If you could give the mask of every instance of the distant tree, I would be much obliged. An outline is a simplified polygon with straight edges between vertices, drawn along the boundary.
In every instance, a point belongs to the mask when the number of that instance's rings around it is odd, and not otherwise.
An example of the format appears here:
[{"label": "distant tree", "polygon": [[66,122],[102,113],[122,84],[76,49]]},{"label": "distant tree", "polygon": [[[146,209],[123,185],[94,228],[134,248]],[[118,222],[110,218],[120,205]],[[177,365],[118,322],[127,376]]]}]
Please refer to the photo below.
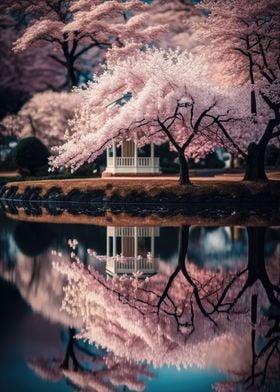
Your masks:
[{"label": "distant tree", "polygon": [[[18,18],[23,18],[27,26],[23,34],[16,40],[14,48],[16,52],[24,51],[31,46],[46,45],[52,44],[53,52],[50,57],[66,69],[68,77],[68,84],[70,88],[78,84],[78,71],[77,63],[89,50],[96,49],[103,51],[113,47],[111,58],[121,55],[125,52],[130,51],[151,41],[159,32],[163,31],[163,27],[147,27],[145,21],[147,16],[138,13],[149,9],[149,5],[145,4],[139,0],[131,0],[123,1],[117,0],[111,1],[93,0],[69,0],[65,1],[57,0],[43,0],[39,2],[32,0],[12,0],[8,11]],[[134,40],[134,43],[125,44],[126,40]],[[120,48],[117,55],[116,48]],[[138,14],[133,15],[134,11]]]},{"label": "distant tree", "polygon": [[18,24],[14,18],[5,13],[7,6],[5,0],[0,5],[0,65],[1,69],[0,78],[0,97],[1,103],[0,118],[8,113],[12,114],[17,112],[22,104],[27,100],[30,94],[47,89],[58,89],[64,84],[65,78],[65,72],[57,66],[56,62],[50,56],[51,45],[46,43],[45,47],[32,48],[20,53],[14,53],[12,49],[14,42],[22,31],[22,24]]},{"label": "distant tree", "polygon": [[17,135],[21,138],[31,136],[35,136],[40,139],[43,143],[49,147],[51,147],[63,141],[65,132],[68,128],[68,122],[74,118],[75,111],[79,105],[79,95],[75,93],[59,92],[46,91],[35,95],[20,109],[17,118],[20,125],[20,130]]},{"label": "distant tree", "polygon": [[148,12],[149,23],[153,25],[167,25],[166,32],[165,32],[159,36],[156,40],[157,45],[162,49],[177,48],[196,51],[198,41],[196,35],[196,29],[195,25],[202,22],[202,21],[206,16],[204,12],[196,7],[193,1],[189,0],[153,0],[150,12]]},{"label": "distant tree", "polygon": [[18,116],[14,114],[12,115],[7,115],[0,123],[0,138],[5,137],[12,137],[17,138],[21,129],[21,123]]}]

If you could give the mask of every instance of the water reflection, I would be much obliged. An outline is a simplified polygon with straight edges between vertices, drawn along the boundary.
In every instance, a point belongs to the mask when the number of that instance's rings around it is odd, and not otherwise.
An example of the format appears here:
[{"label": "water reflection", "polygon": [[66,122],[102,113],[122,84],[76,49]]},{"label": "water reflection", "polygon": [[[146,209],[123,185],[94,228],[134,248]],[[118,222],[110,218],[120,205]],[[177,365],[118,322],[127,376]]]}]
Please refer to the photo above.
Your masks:
[{"label": "water reflection", "polygon": [[[183,226],[171,228],[149,226],[112,226],[102,227],[12,222],[2,220],[0,236],[1,240],[1,276],[15,285],[34,312],[53,323],[63,329],[64,348],[39,350],[25,357],[29,367],[41,378],[55,381],[64,380],[82,390],[113,391],[125,390],[170,390],[173,380],[169,379],[169,386],[160,384],[162,374],[160,369],[167,365],[189,369],[193,366],[203,369],[217,369],[227,376],[216,376],[212,383],[217,391],[254,390],[279,390],[280,342],[280,265],[279,230],[251,227],[214,227],[208,228]],[[210,386],[201,388],[191,382],[180,389],[212,390]],[[78,244],[71,242],[69,247],[69,240],[78,238]],[[153,382],[158,382],[157,387],[153,389]]]},{"label": "water reflection", "polygon": [[106,272],[109,276],[124,275],[122,274],[130,275],[139,271],[141,272],[143,276],[148,276],[154,274],[157,269],[157,264],[158,258],[155,257],[155,238],[160,236],[160,227],[119,227],[107,226],[106,257]]},{"label": "water reflection", "polygon": [[188,257],[193,260],[198,264],[202,266],[206,266],[209,268],[217,268],[221,264],[229,267],[233,264],[242,264],[246,258],[247,246],[247,238],[246,231],[243,227],[234,226],[232,227],[190,227],[190,242],[188,252]]},{"label": "water reflection", "polygon": [[146,385],[141,381],[141,377],[152,378],[152,374],[145,365],[137,364],[129,362],[122,358],[118,358],[111,354],[107,354],[101,350],[92,350],[89,346],[78,344],[74,337],[76,333],[75,329],[69,327],[68,334],[68,340],[65,348],[65,352],[64,356],[52,358],[52,360],[41,358],[27,362],[29,366],[39,377],[56,382],[64,378],[79,390],[113,392],[117,390],[119,385],[126,386],[129,390],[138,391],[142,391]]},{"label": "water reflection", "polygon": [[[129,360],[150,362],[155,366],[166,364],[188,367],[193,365],[205,367],[215,367],[233,374],[240,374],[248,386],[254,385],[261,378],[261,386],[279,376],[273,370],[274,364],[279,362],[278,350],[279,318],[279,265],[275,259],[271,260],[265,267],[264,256],[264,228],[248,228],[248,262],[241,268],[234,268],[230,271],[210,271],[205,268],[201,269],[191,263],[185,263],[188,244],[189,227],[185,226],[180,228],[180,239],[177,265],[174,271],[159,270],[154,277],[140,281],[137,277],[119,277],[108,281],[93,269],[86,272],[81,264],[58,263],[57,268],[68,277],[64,306],[70,314],[82,317],[84,326],[79,336],[100,344],[116,354]],[[256,355],[256,331],[258,331],[258,341],[264,341],[260,350]],[[272,343],[266,340],[275,334],[273,338],[273,350],[269,350]]]}]

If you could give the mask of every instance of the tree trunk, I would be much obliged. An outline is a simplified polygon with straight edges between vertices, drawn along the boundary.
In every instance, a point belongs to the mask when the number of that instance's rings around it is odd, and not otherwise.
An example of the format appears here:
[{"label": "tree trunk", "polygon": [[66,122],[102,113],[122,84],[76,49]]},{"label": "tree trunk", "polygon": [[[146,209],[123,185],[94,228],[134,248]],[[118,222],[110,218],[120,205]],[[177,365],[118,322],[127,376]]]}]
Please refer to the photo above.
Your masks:
[{"label": "tree trunk", "polygon": [[62,368],[68,370],[70,367],[70,359],[72,359],[74,370],[75,371],[77,371],[82,368],[81,367],[76,357],[74,350],[74,337],[76,332],[74,328],[69,328],[69,339],[66,350],[66,354],[64,359],[61,365]]},{"label": "tree trunk", "polygon": [[261,282],[271,305],[279,306],[279,301],[275,295],[274,288],[266,269],[264,253],[265,239],[266,228],[262,227],[247,227],[248,241],[248,273],[247,284],[249,287],[254,285],[257,280]]},{"label": "tree trunk", "polygon": [[158,307],[158,311],[168,294],[169,290],[180,271],[186,276],[187,275],[186,264],[186,257],[188,248],[189,230],[189,226],[185,225],[180,226],[179,237],[179,246],[178,263],[174,271],[169,278],[165,287],[159,299],[157,307]]},{"label": "tree trunk", "polygon": [[267,180],[267,177],[265,172],[264,163],[264,159],[265,149],[261,147],[257,144],[255,143],[251,143],[248,148],[248,154],[246,160],[246,166],[244,180],[257,181],[263,180]]},{"label": "tree trunk", "polygon": [[187,251],[188,250],[189,230],[189,226],[185,225],[183,225],[180,227],[179,236],[179,244],[178,265],[180,268],[181,269],[185,267]]},{"label": "tree trunk", "polygon": [[74,86],[77,86],[77,80],[75,72],[74,62],[71,58],[67,58],[67,70],[68,78],[71,90]]},{"label": "tree trunk", "polygon": [[255,283],[260,277],[265,269],[264,255],[265,233],[265,227],[247,227],[248,245],[248,282],[249,286]]},{"label": "tree trunk", "polygon": [[179,182],[181,185],[190,184],[191,184],[189,176],[189,167],[188,162],[185,156],[184,151],[179,151],[178,154],[179,161],[180,167],[180,173]]}]

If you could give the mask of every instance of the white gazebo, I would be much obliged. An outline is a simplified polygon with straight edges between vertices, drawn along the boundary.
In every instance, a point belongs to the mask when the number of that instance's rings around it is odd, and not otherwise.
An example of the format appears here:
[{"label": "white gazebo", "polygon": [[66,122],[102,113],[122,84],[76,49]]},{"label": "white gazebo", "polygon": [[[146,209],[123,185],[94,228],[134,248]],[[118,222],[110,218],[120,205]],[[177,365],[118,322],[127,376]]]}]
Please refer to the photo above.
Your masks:
[{"label": "white gazebo", "polygon": [[154,156],[154,144],[152,143],[144,147],[148,150],[148,157],[147,155],[147,151],[145,151],[145,156],[140,155],[143,149],[138,149],[134,140],[128,140],[122,142],[120,146],[117,149],[116,142],[114,142],[111,148],[107,149],[107,165],[106,169],[103,173],[104,176],[118,175],[141,174],[153,174],[155,175],[160,173],[159,158]]},{"label": "white gazebo", "polygon": [[142,272],[143,276],[148,276],[156,273],[158,260],[155,256],[155,237],[159,237],[160,231],[160,227],[119,227],[107,226],[107,242],[106,246],[107,250],[106,271],[107,275],[112,276],[125,274],[130,275],[139,271]]}]

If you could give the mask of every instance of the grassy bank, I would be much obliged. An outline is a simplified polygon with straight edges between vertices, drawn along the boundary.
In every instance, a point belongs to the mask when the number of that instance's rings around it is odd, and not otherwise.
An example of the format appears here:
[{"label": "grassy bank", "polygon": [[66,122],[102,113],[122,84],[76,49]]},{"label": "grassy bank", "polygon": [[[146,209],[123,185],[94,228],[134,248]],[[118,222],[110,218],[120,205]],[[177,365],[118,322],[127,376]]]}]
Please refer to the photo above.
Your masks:
[{"label": "grassy bank", "polygon": [[99,191],[109,198],[116,196],[124,197],[141,195],[145,194],[148,197],[155,198],[167,195],[170,199],[182,196],[199,197],[205,196],[208,198],[210,194],[217,194],[226,198],[242,198],[248,196],[260,195],[260,193],[270,195],[280,200],[280,181],[256,182],[229,180],[225,181],[194,179],[192,185],[187,185],[183,186],[178,184],[178,179],[173,178],[113,179],[66,179],[62,180],[58,179],[54,179],[26,181],[13,181],[6,184],[7,187],[17,187],[17,193],[24,193],[27,187],[34,188],[40,188],[40,196],[43,198],[50,190],[55,188],[60,190],[64,196],[77,189],[82,192]]},{"label": "grassy bank", "polygon": [[280,225],[280,181],[256,182],[227,180],[223,181],[204,179],[194,179],[192,185],[179,186],[177,178],[122,178],[50,180],[11,182],[6,185],[5,189],[0,190],[0,200],[4,201],[2,207],[9,216],[15,219],[41,222],[62,223],[78,223],[100,225],[127,225],[178,226],[183,224],[196,225],[215,225],[219,224],[228,225],[261,226]]}]

